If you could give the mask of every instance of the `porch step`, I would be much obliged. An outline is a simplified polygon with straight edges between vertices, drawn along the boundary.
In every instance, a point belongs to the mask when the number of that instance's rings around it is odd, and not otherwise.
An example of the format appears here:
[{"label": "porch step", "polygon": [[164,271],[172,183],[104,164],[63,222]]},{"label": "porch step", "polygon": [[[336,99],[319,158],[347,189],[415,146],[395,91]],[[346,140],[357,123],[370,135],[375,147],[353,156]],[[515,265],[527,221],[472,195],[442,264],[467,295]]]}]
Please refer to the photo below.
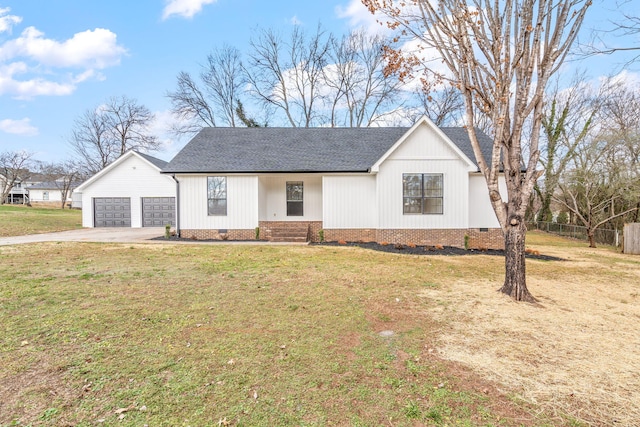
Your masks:
[{"label": "porch step", "polygon": [[308,224],[293,224],[285,226],[280,227],[280,226],[271,228],[271,234],[270,241],[277,242],[306,242],[309,228]]}]

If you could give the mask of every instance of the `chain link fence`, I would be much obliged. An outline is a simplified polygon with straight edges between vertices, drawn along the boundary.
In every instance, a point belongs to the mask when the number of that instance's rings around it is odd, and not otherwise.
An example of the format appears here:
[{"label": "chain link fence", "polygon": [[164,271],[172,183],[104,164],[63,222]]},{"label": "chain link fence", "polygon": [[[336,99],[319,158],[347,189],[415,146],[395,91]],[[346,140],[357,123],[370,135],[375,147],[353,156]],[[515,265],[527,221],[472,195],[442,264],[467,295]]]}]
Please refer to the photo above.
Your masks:
[{"label": "chain link fence", "polygon": [[[586,227],[574,225],[549,222],[529,222],[527,225],[528,230],[538,230],[563,236],[588,241],[587,229]],[[594,238],[596,243],[614,246],[620,246],[620,233],[618,230],[610,229],[602,229],[598,228],[595,232]]]}]

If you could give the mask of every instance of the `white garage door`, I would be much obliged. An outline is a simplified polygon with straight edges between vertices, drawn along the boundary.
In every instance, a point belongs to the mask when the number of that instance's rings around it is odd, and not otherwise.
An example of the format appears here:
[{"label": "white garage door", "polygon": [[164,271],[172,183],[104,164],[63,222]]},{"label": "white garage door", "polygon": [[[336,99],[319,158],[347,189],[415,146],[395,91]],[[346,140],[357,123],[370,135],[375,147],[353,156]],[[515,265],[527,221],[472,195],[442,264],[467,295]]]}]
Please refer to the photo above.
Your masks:
[{"label": "white garage door", "polygon": [[130,198],[94,198],[94,227],[131,227],[131,207]]},{"label": "white garage door", "polygon": [[175,225],[175,197],[147,197],[142,199],[143,227],[163,227],[167,224]]}]

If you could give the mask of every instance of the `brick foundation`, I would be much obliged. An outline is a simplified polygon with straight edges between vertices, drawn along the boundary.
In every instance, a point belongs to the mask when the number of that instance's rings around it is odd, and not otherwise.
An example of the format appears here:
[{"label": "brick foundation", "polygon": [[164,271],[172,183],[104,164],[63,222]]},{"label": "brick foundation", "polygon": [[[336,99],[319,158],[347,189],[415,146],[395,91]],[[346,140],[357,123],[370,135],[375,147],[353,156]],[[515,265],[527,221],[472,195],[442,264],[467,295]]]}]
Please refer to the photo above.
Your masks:
[{"label": "brick foundation", "polygon": [[478,229],[384,229],[380,230],[370,229],[328,229],[324,231],[326,241],[337,241],[342,240],[346,241],[379,242],[410,244],[432,246],[438,245],[465,248],[465,236],[468,236],[468,249],[504,249],[504,239],[501,229],[492,229],[482,232]]},{"label": "brick foundation", "polygon": [[180,229],[180,237],[195,240],[255,240],[255,229],[247,230],[243,229],[227,230],[222,232],[216,229]]},{"label": "brick foundation", "polygon": [[[501,229],[489,229],[485,231],[476,228],[472,229],[387,229],[380,230],[372,229],[324,229],[324,241],[367,242],[413,244],[419,245],[465,247],[465,236],[468,236],[468,249],[504,249],[504,239]],[[255,240],[255,229],[244,230],[226,230],[226,234],[214,229],[195,230],[185,229],[180,231],[182,238],[198,240]],[[271,228],[279,228],[294,227],[304,224],[309,227],[308,240],[312,242],[319,242],[319,232],[322,228],[322,221],[259,221],[260,240],[269,240],[271,236]]]}]

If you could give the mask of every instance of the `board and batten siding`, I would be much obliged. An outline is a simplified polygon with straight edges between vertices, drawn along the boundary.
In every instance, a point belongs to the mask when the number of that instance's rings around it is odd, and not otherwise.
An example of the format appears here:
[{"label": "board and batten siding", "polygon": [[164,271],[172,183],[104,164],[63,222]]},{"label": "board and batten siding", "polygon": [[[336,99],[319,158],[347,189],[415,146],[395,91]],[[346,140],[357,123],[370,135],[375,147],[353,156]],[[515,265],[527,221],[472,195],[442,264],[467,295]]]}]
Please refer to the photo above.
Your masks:
[{"label": "board and batten siding", "polygon": [[[454,229],[469,228],[469,173],[472,169],[448,143],[444,141],[436,131],[425,124],[420,126],[386,159],[382,162],[377,176],[378,182],[377,200],[379,221],[378,227],[384,229]],[[403,173],[431,173],[443,175],[443,214],[403,214]]]},{"label": "board and batten siding", "polygon": [[170,176],[160,174],[159,170],[146,161],[135,155],[130,155],[128,158],[82,189],[82,215],[84,227],[94,227],[93,199],[97,197],[102,198],[109,198],[114,197],[131,199],[131,227],[136,228],[142,227],[142,197],[175,197],[176,184]]},{"label": "board and batten siding", "polygon": [[[266,175],[260,176],[260,195],[255,198],[256,201],[260,200],[262,204],[260,211],[260,221],[322,221],[323,192],[322,177],[317,175],[301,174],[291,174],[289,175]],[[287,216],[286,189],[286,181],[303,181],[303,216]]]},{"label": "board and batten siding", "polygon": [[[176,179],[180,182],[180,211],[179,220],[181,229],[201,230],[206,229],[253,229],[258,226],[258,176],[224,175],[211,175],[177,175]],[[225,176],[227,180],[227,215],[208,215],[207,176]]]},{"label": "board and batten siding", "polygon": [[371,175],[363,176],[325,176],[322,183],[323,191],[323,227],[329,229],[346,229],[377,228],[376,193],[376,177]]},{"label": "board and batten siding", "polygon": [[[482,174],[478,173],[470,174],[469,181],[469,228],[500,228],[495,212],[491,204],[485,178]],[[500,192],[506,200],[507,193],[505,180],[503,176],[499,176],[499,182]]]}]

